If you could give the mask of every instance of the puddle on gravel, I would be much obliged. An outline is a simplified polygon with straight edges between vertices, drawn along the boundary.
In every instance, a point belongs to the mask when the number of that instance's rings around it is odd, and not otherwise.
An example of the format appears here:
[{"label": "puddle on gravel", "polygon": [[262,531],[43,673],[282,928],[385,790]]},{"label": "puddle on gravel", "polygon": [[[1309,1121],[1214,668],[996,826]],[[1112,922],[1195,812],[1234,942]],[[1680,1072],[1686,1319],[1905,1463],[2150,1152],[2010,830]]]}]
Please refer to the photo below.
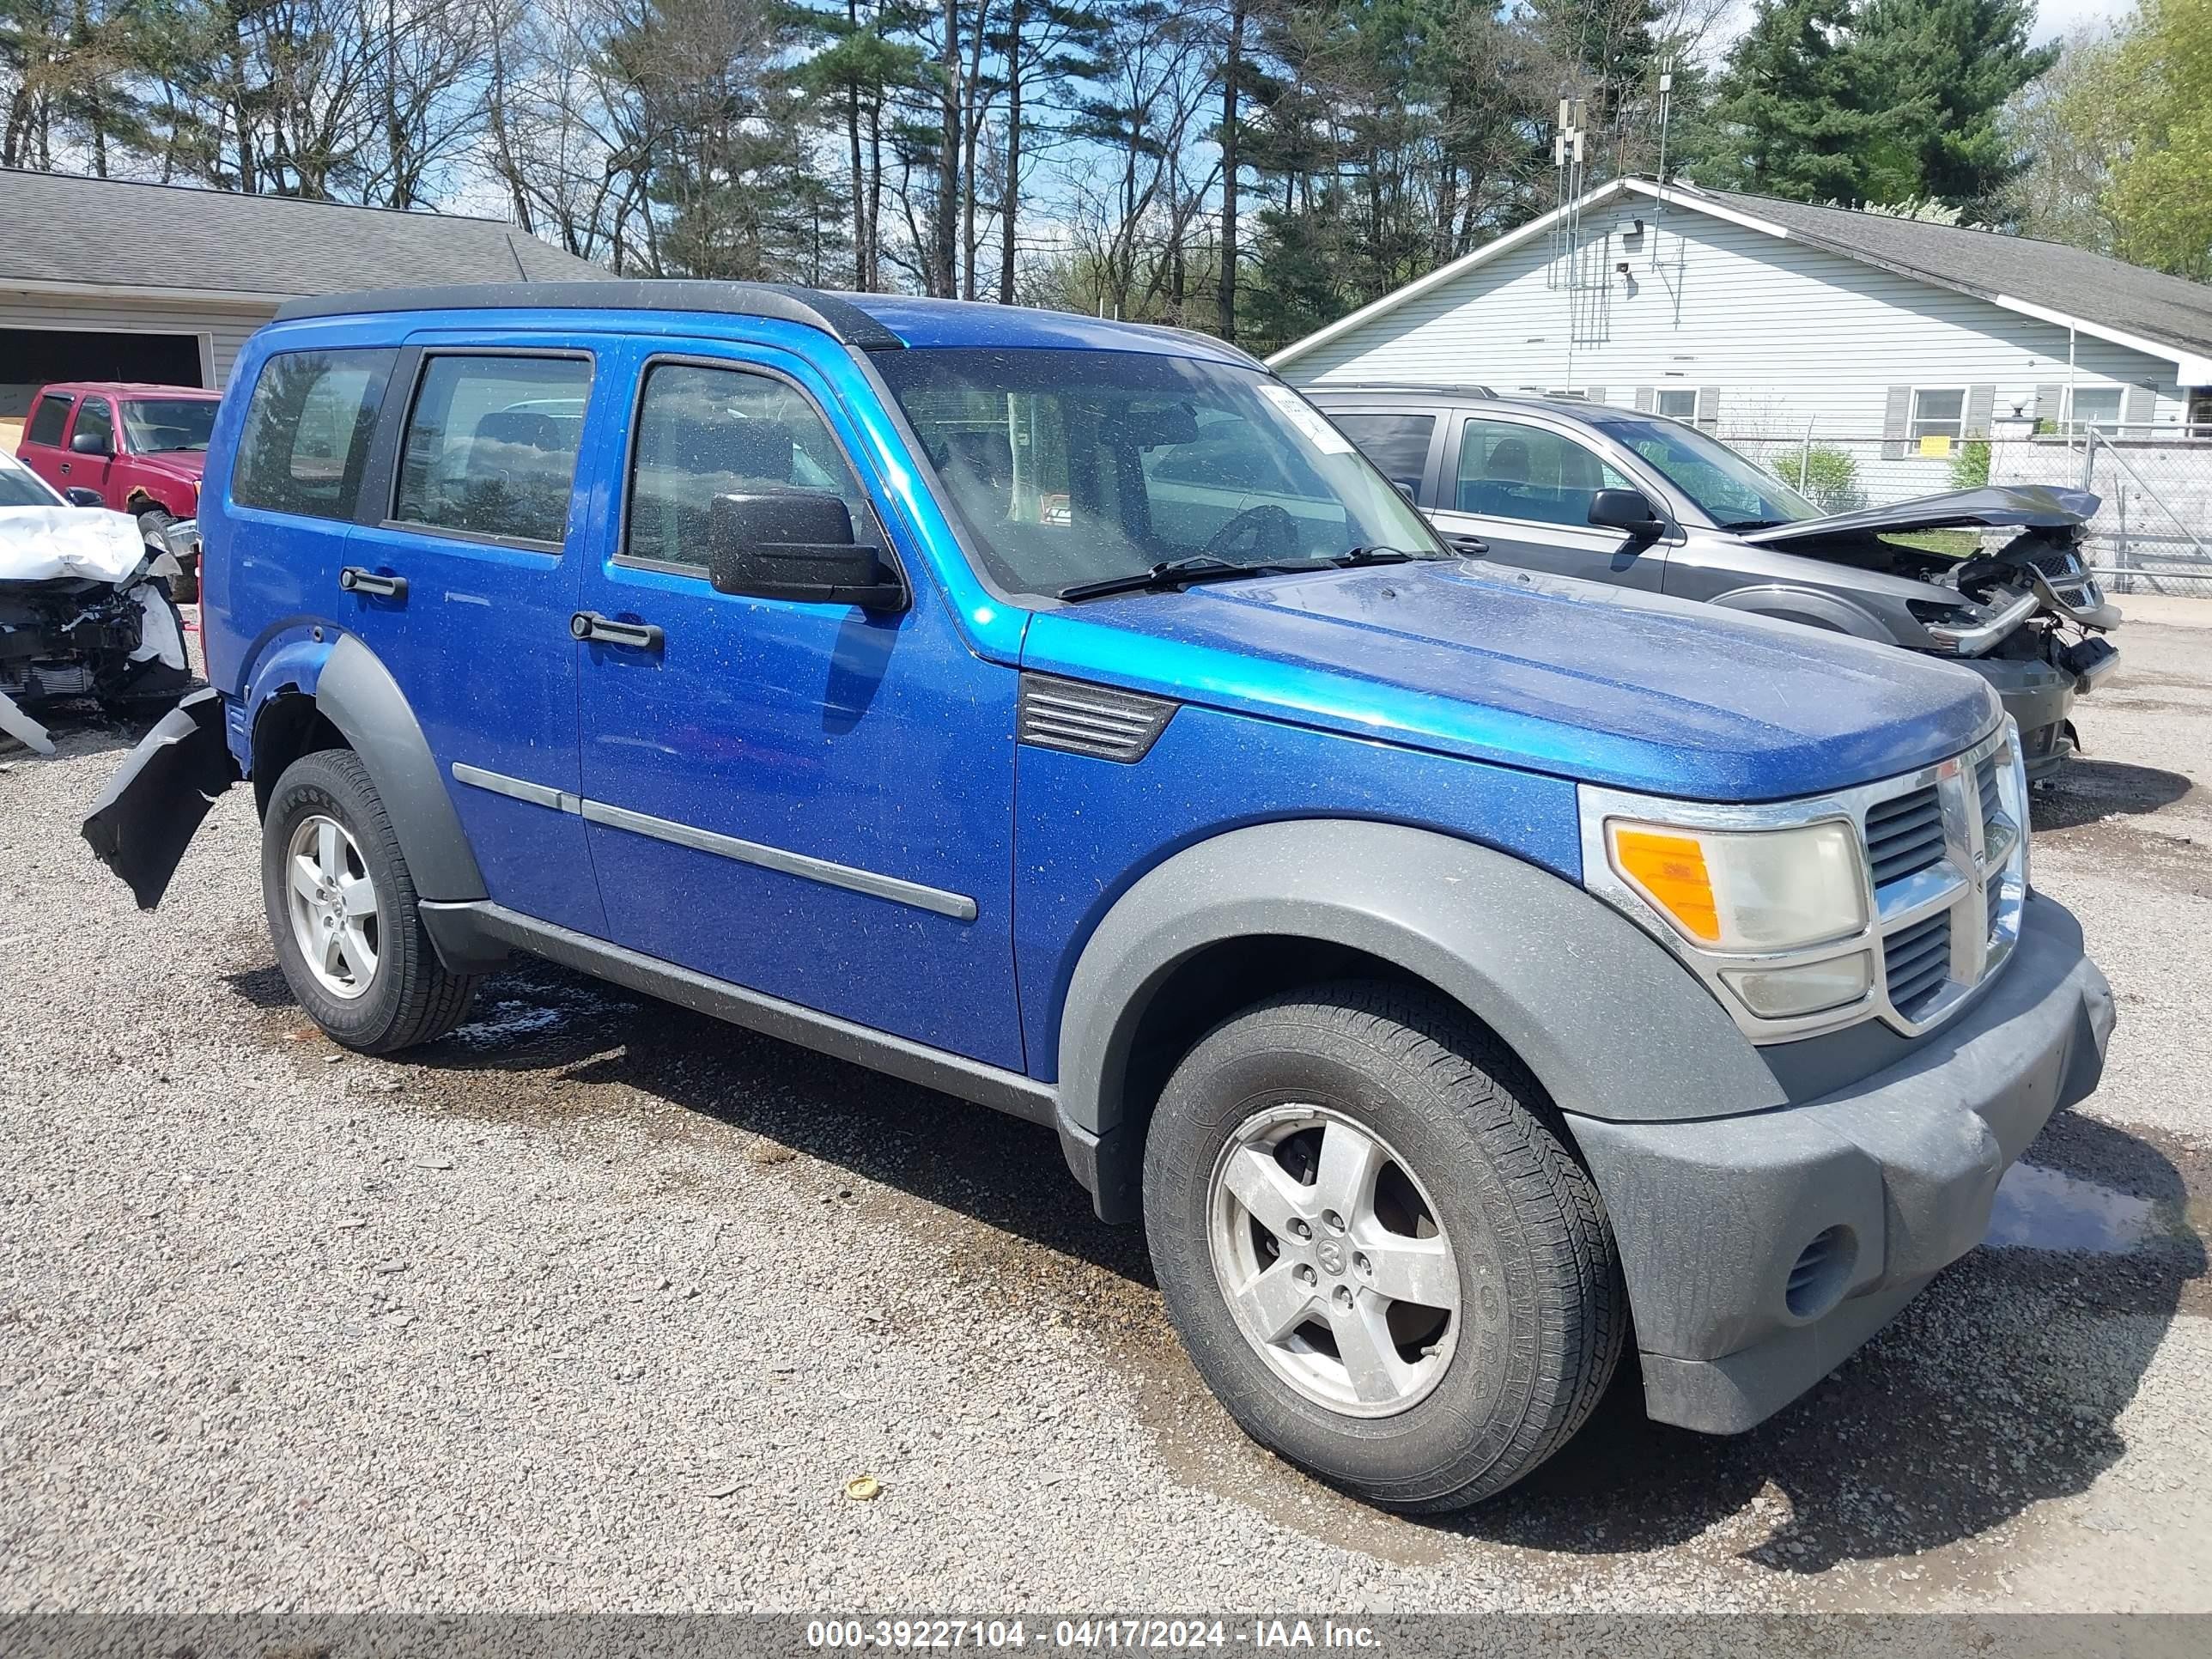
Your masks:
[{"label": "puddle on gravel", "polygon": [[2108,1255],[2125,1254],[2141,1248],[2161,1231],[2156,1203],[2047,1167],[2019,1163],[2005,1174],[1996,1194],[1985,1246]]}]

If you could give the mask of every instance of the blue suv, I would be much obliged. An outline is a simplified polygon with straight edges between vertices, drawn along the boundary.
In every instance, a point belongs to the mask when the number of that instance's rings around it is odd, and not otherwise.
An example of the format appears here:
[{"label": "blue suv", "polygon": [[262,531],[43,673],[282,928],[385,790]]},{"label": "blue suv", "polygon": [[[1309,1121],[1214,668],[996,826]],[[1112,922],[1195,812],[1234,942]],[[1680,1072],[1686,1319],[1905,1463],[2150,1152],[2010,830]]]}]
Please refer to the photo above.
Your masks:
[{"label": "blue suv", "polygon": [[246,347],[216,425],[202,505],[209,686],[163,720],[87,821],[93,845],[151,903],[210,799],[237,776],[254,788],[270,936],[300,1004],[340,1044],[385,1054],[452,1031],[482,975],[520,951],[1052,1127],[1103,1219],[1143,1222],[1170,1315],[1205,1377],[1244,1428],[1282,1455],[1381,1505],[1436,1511],[1493,1494],[1545,1460],[1591,1413],[1630,1340],[1651,1416],[1712,1432],[1746,1430],[1811,1386],[1982,1235],[1997,1180],[2051,1115],[2096,1086],[2113,1005],[2068,912],[2033,891],[2021,749],[1988,684],[1961,669],[1768,620],[1465,562],[1309,403],[1235,349],[1180,332],[994,307],[736,284],[616,283],[392,292],[291,305]]}]

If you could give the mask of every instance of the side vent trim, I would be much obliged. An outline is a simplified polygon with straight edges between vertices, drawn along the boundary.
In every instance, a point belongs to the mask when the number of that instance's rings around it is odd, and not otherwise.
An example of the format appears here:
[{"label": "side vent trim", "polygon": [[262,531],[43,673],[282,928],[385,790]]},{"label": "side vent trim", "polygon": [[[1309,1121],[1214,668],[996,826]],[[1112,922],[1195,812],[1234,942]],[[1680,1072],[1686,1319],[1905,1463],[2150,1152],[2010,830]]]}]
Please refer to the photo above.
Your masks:
[{"label": "side vent trim", "polygon": [[1129,764],[1142,761],[1166,727],[1178,705],[1165,699],[1045,675],[1024,674],[1020,684],[1017,739],[1023,744]]}]

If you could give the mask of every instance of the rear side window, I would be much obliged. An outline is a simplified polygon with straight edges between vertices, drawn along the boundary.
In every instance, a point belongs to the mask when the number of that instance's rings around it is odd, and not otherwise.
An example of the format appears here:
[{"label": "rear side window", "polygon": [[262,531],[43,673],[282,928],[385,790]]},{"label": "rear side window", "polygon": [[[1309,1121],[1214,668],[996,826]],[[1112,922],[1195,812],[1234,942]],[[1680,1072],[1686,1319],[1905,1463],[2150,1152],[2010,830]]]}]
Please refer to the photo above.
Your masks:
[{"label": "rear side window", "polygon": [[395,519],[406,524],[556,549],[563,542],[592,373],[587,359],[438,354],[427,359],[404,440]]},{"label": "rear side window", "polygon": [[68,396],[49,395],[41,398],[24,434],[23,442],[57,447],[60,444],[72,401]]},{"label": "rear side window", "polygon": [[790,385],[766,374],[685,364],[661,363],[650,368],[639,407],[625,555],[629,559],[703,571],[707,563],[707,526],[715,495],[794,488],[836,493],[846,502],[858,540],[871,540],[874,523],[865,495],[835,436],[810,402]]},{"label": "rear side window", "polygon": [[249,406],[233,476],[232,500],[243,506],[324,519],[350,520],[357,504],[362,470],[395,353],[386,349],[279,354],[268,360],[262,370]]},{"label": "rear side window", "polygon": [[1432,415],[1373,412],[1333,414],[1329,419],[1395,483],[1417,495],[1423,482],[1435,424]]}]

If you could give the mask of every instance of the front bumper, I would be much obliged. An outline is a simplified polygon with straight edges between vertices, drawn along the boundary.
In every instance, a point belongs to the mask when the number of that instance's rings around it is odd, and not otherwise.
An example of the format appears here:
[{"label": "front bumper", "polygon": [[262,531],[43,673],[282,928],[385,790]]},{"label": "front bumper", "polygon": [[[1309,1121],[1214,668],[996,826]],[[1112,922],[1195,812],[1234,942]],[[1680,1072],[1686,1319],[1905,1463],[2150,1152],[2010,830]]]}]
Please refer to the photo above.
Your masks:
[{"label": "front bumper", "polygon": [[2114,1014],[2109,986],[2083,952],[2079,925],[2061,905],[2036,895],[2027,900],[2014,959],[1973,1006],[1886,1068],[1808,1104],[1726,1118],[1676,1123],[1620,1123],[1571,1115],[1569,1121],[1612,1218],[1632,1299],[1650,1417],[1718,1434],[1747,1431],[1813,1385],[1893,1316],[1936,1272],[1971,1249],[1985,1233],[1996,1183],[2053,1113],[2087,1097],[2098,1085]]},{"label": "front bumper", "polygon": [[2018,724],[2027,772],[2032,781],[2042,778],[2062,766],[2074,748],[2067,722],[2078,688],[2077,677],[2051,663],[2037,659],[1984,658],[1961,661],[1959,665],[1984,676],[1997,692],[2006,713]]}]

